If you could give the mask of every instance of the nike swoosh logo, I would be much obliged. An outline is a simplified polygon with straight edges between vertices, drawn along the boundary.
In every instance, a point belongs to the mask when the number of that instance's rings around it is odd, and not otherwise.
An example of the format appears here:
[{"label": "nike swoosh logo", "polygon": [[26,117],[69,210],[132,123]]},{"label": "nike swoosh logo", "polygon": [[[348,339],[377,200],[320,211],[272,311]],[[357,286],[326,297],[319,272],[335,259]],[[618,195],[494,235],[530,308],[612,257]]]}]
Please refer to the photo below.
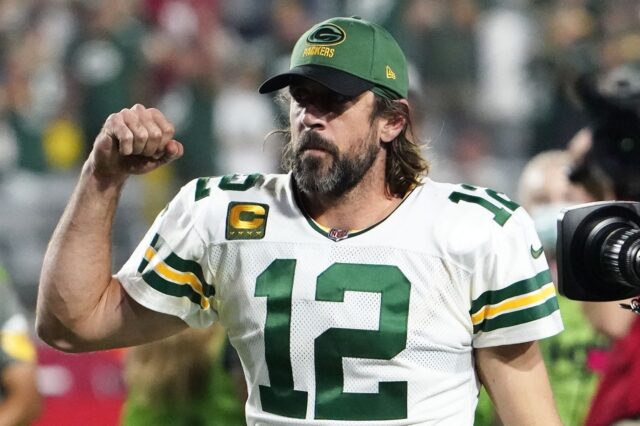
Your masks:
[{"label": "nike swoosh logo", "polygon": [[543,252],[543,246],[540,246],[539,249],[534,249],[533,245],[531,245],[530,250],[531,255],[534,259],[538,259],[542,254]]}]

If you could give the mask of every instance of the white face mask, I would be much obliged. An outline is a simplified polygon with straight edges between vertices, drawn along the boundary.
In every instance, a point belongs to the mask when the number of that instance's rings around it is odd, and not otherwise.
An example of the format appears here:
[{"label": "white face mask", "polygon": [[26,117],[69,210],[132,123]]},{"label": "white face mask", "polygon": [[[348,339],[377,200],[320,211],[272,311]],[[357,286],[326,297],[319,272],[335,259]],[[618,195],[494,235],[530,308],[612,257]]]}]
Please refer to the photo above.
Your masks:
[{"label": "white face mask", "polygon": [[534,208],[529,212],[534,222],[537,233],[545,250],[545,254],[549,257],[555,257],[555,250],[557,235],[557,220],[561,211],[574,205],[574,204],[563,202],[558,202],[539,206]]}]

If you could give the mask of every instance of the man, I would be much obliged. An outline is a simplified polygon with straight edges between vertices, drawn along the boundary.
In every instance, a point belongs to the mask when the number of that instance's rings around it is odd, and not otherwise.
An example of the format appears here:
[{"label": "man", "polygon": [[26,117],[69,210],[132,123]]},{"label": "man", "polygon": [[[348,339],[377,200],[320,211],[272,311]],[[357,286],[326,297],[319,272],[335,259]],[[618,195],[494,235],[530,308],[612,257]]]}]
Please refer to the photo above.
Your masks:
[{"label": "man", "polygon": [[292,53],[290,71],[267,80],[259,90],[264,93],[288,87],[290,96],[289,175],[240,175],[198,179],[185,186],[158,218],[123,269],[112,277],[109,236],[119,193],[128,175],[145,173],[181,156],[184,146],[172,139],[173,127],[159,111],[138,105],[110,116],[99,134],[68,207],[52,238],[44,263],[38,305],[38,332],[47,343],[66,351],[84,351],[139,344],[168,336],[189,326],[204,327],[220,319],[242,360],[249,391],[246,414],[249,425],[342,425],[471,424],[480,381],[487,387],[505,424],[559,424],[544,367],[535,340],[562,331],[554,290],[538,239],[526,213],[502,194],[468,185],[438,184],[424,177],[428,167],[410,133],[407,66],[402,50],[383,28],[356,18],[334,18],[316,25],[300,38]]},{"label": "man", "polygon": [[7,273],[4,268],[0,265],[0,425],[24,425],[29,424],[40,414],[41,397],[37,389],[36,376],[36,352],[29,336],[27,320],[22,311],[17,296],[11,286]]}]

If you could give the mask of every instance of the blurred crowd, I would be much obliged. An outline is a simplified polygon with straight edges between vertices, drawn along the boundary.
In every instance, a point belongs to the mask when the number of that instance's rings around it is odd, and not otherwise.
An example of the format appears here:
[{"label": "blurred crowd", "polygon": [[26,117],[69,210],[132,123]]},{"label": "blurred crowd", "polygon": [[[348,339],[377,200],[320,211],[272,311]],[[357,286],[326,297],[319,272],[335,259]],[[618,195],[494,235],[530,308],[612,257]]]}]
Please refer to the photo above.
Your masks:
[{"label": "blurred crowd", "polygon": [[69,0],[0,0],[0,251],[0,266],[4,265],[28,311],[34,308],[39,270],[46,243],[72,189],[79,169],[107,115],[137,103],[160,108],[177,127],[176,138],[185,144],[185,156],[174,165],[130,182],[123,196],[116,224],[114,260],[119,265],[127,257],[152,219],[178,187],[195,177],[230,173],[277,172],[282,141],[265,135],[283,125],[283,113],[270,97],[256,93],[265,76],[288,67],[288,56],[299,35],[310,25],[328,17],[357,15],[384,25],[396,37],[410,60],[411,100],[415,108],[415,120],[436,180],[475,183],[516,196],[516,182],[529,158],[542,151],[563,148],[586,121],[573,92],[573,83],[580,74],[612,70],[622,64],[640,62],[640,4],[629,0]]}]

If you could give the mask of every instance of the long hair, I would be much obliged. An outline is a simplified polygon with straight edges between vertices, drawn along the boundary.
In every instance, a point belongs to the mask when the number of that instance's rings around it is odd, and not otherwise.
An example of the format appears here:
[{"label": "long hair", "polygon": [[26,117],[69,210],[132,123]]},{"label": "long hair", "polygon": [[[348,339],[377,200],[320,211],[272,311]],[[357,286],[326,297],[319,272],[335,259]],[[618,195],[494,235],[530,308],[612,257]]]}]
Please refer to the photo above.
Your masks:
[{"label": "long hair", "polygon": [[[411,112],[407,104],[374,94],[375,98],[374,107],[370,117],[371,125],[379,117],[391,118],[402,118],[405,122],[405,126],[399,134],[393,141],[382,145],[387,153],[385,168],[385,177],[387,193],[392,196],[404,197],[411,188],[421,184],[421,178],[429,173],[429,164],[422,153],[422,146],[414,133]],[[281,166],[283,170],[288,171],[292,169],[295,154],[292,147],[290,127],[284,129],[272,131],[267,137],[278,134],[284,137],[286,142],[284,145]],[[276,101],[281,107],[288,106],[289,94],[278,95]]]},{"label": "long hair", "polygon": [[389,143],[381,145],[387,152],[385,171],[386,188],[389,195],[403,197],[412,188],[420,184],[422,177],[427,175],[429,171],[429,164],[422,153],[422,147],[413,130],[412,116],[409,106],[405,103],[385,98],[376,94],[374,108],[371,115],[371,124],[376,119],[382,117],[391,119],[396,118],[403,118],[406,124],[396,138]]}]

